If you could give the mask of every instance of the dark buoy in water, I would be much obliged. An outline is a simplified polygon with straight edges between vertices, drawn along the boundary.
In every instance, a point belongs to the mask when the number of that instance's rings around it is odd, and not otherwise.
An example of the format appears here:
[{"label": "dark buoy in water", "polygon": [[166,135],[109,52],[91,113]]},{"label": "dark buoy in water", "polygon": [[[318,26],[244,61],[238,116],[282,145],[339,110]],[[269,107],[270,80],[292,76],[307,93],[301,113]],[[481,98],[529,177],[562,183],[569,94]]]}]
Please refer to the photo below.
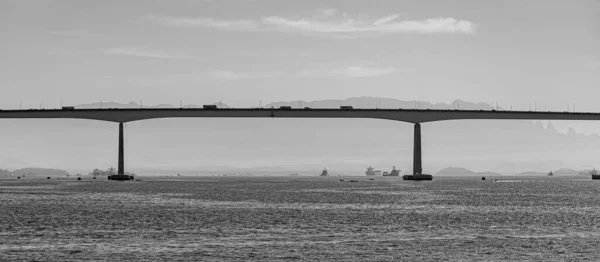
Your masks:
[{"label": "dark buoy in water", "polygon": [[344,181],[344,178],[340,178],[340,181]]},{"label": "dark buoy in water", "polygon": [[21,177],[18,177],[18,179],[21,179]]},{"label": "dark buoy in water", "polygon": [[486,180],[485,176],[484,178],[483,176],[481,180]]},{"label": "dark buoy in water", "polygon": [[78,177],[77,180],[82,180],[81,177]]},{"label": "dark buoy in water", "polygon": [[94,179],[96,179],[95,175],[93,178]]},{"label": "dark buoy in water", "polygon": [[48,180],[52,178],[51,177],[47,177]]}]

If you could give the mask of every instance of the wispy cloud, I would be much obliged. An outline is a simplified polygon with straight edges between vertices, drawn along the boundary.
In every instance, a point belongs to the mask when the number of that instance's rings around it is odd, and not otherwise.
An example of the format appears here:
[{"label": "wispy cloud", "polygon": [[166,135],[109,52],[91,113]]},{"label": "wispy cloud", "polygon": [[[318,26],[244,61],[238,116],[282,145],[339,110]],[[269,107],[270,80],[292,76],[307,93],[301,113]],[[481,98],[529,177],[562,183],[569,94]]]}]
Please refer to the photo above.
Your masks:
[{"label": "wispy cloud", "polygon": [[178,26],[201,27],[206,28],[210,28],[222,30],[243,31],[254,31],[259,30],[259,25],[256,21],[248,20],[218,20],[210,18],[179,18],[159,16],[151,15],[143,16],[143,20],[148,20],[156,22],[167,25]]},{"label": "wispy cloud", "polygon": [[254,72],[237,72],[226,70],[216,70],[207,73],[215,78],[220,79],[226,80],[247,79],[260,79],[273,78],[280,77],[288,75],[283,72],[272,71]]},{"label": "wispy cloud", "polygon": [[278,16],[268,16],[252,20],[221,20],[203,17],[197,18],[182,18],[155,16],[151,15],[144,17],[144,19],[167,25],[178,26],[185,26],[209,28],[217,30],[246,31],[274,31],[294,33],[302,33],[356,37],[374,35],[384,35],[404,33],[434,34],[439,33],[451,33],[472,34],[476,33],[476,26],[473,22],[448,17],[432,18],[421,20],[402,20],[398,14],[394,14],[368,19],[351,17],[345,13],[341,13],[333,9],[318,10],[316,15],[309,17],[294,18]]},{"label": "wispy cloud", "polygon": [[152,49],[143,47],[115,47],[117,48],[112,48],[104,50],[104,54],[115,55],[132,56],[150,58],[173,59],[178,59],[189,58],[189,56],[178,54],[169,53],[159,50]]},{"label": "wispy cloud", "polygon": [[208,75],[218,79],[227,80],[252,79],[262,79],[284,77],[342,77],[353,78],[374,77],[397,73],[401,70],[399,68],[389,67],[367,66],[362,65],[358,66],[340,66],[336,67],[328,66],[323,66],[305,69],[297,72],[271,71],[239,72],[227,70],[217,70],[208,72]]},{"label": "wispy cloud", "polygon": [[401,70],[399,68],[391,67],[368,66],[360,65],[355,65],[353,66],[329,67],[322,67],[314,69],[309,69],[301,72],[296,76],[303,77],[343,77],[356,78],[371,77],[387,75],[397,73]]}]

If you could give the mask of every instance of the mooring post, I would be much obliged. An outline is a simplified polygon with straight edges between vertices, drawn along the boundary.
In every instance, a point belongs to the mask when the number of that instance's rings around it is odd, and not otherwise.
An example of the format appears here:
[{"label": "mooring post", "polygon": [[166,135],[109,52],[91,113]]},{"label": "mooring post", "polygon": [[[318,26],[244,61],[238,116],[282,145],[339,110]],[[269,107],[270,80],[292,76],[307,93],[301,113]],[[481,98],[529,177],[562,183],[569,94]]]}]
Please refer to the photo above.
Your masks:
[{"label": "mooring post", "polygon": [[123,126],[123,122],[119,123],[119,147],[118,166],[118,173],[119,175],[123,175],[125,174],[124,169],[124,141]]},{"label": "mooring post", "polygon": [[414,141],[413,162],[413,175],[419,175],[422,173],[422,169],[421,140],[421,132],[420,123],[415,123],[414,128]]}]

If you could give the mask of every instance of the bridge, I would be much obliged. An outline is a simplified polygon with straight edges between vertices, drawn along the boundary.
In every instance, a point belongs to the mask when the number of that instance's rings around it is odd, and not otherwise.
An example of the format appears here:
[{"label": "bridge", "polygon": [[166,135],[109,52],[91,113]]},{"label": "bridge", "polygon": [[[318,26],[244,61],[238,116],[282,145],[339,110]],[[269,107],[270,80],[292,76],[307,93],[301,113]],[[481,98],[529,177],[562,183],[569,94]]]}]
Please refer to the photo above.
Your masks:
[{"label": "bridge", "polygon": [[0,110],[0,118],[23,119],[58,118],[95,120],[119,123],[118,175],[125,175],[124,160],[124,136],[123,123],[144,120],[162,118],[188,118],[192,117],[233,118],[365,118],[390,120],[406,122],[414,124],[413,176],[421,175],[422,171],[421,136],[421,123],[452,120],[496,120],[500,119],[513,120],[600,120],[600,113],[520,111],[490,110],[441,110],[419,109],[357,109],[349,108],[331,109],[295,108],[284,107],[280,108],[230,108],[226,109],[212,108],[170,108],[128,109],[46,109],[14,110]]}]

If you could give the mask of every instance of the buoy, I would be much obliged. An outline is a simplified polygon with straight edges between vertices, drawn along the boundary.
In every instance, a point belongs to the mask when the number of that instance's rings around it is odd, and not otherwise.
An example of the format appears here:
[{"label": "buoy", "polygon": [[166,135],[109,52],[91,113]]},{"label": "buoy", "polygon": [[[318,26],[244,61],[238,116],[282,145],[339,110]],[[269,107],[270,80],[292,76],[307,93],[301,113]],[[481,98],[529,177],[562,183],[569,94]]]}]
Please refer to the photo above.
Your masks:
[{"label": "buoy", "polygon": [[486,180],[485,176],[484,178],[483,176],[481,180]]},{"label": "buoy", "polygon": [[47,177],[48,180],[52,178],[51,177]]},{"label": "buoy", "polygon": [[77,180],[82,180],[81,177],[78,177]]}]

